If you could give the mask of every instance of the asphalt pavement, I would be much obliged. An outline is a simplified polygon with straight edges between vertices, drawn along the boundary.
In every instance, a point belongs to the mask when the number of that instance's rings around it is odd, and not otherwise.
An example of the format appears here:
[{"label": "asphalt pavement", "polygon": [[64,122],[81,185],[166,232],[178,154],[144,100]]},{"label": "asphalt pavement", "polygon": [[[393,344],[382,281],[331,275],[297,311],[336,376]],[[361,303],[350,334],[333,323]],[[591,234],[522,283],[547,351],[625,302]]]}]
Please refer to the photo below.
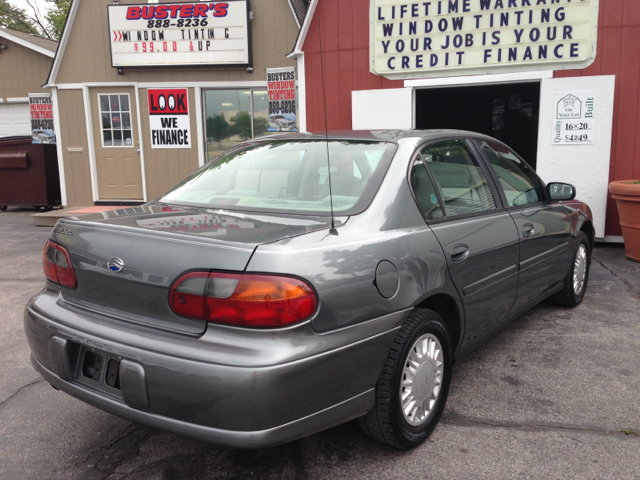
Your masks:
[{"label": "asphalt pavement", "polygon": [[169,480],[266,478],[271,479],[503,479],[511,478],[568,479],[640,479],[640,265],[625,260],[620,246],[597,246],[584,303],[571,311],[544,302],[509,325],[454,368],[453,382],[443,419],[427,442],[413,451],[402,452],[367,439],[353,422],[280,446],[261,450],[237,450],[191,440],[119,419],[53,389],[32,369],[22,324],[23,305],[43,287],[41,255],[51,228],[33,227],[29,209],[11,208],[0,215],[0,479],[160,479]]}]

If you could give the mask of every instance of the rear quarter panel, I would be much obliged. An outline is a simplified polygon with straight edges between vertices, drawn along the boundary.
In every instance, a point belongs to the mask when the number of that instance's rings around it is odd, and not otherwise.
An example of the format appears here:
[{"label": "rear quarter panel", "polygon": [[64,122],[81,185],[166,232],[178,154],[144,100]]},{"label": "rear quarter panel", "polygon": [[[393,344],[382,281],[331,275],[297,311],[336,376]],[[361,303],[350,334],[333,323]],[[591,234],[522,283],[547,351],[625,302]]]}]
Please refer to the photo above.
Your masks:
[{"label": "rear quarter panel", "polygon": [[[326,230],[259,246],[247,266],[247,271],[279,273],[298,276],[307,280],[316,290],[319,296],[319,308],[312,320],[314,331],[325,332],[349,326],[417,305],[428,296],[438,293],[447,293],[457,300],[459,311],[463,311],[458,295],[449,278],[446,261],[439,243],[421,215],[410,192],[406,174],[409,161],[416,148],[416,140],[404,140],[400,145],[379,190],[368,208],[363,213],[350,217],[344,225],[338,227],[338,235],[332,235]],[[391,298],[383,298],[374,282],[377,265],[384,260],[393,263],[398,272],[398,289]]]}]

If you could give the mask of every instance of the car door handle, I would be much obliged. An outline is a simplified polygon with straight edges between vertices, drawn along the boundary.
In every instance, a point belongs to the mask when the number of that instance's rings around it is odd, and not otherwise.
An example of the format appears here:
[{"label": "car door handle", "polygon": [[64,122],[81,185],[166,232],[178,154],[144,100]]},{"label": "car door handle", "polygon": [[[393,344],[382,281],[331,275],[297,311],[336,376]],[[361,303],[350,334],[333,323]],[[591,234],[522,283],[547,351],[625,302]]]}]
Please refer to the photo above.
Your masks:
[{"label": "car door handle", "polygon": [[535,232],[534,227],[532,224],[525,224],[522,230],[522,234],[524,238],[528,238],[532,236]]},{"label": "car door handle", "polygon": [[466,245],[457,245],[452,247],[450,251],[450,256],[452,261],[457,263],[462,261],[466,259],[469,255],[469,247]]}]

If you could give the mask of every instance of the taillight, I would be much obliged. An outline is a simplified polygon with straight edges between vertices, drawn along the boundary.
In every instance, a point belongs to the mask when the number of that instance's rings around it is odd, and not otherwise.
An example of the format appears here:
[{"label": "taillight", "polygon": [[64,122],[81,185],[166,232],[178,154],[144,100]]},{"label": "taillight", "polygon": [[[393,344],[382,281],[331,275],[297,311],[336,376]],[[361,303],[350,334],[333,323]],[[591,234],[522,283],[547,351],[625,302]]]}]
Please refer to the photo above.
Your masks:
[{"label": "taillight", "polygon": [[294,278],[269,275],[237,274],[194,272],[183,275],[177,280],[171,290],[169,302],[171,308],[176,314],[190,318],[203,319],[212,322],[240,326],[270,328],[287,326],[308,318],[316,311],[317,299],[311,287],[304,282]]},{"label": "taillight", "polygon": [[52,282],[73,289],[77,288],[77,282],[68,252],[65,248],[51,241],[47,241],[43,254],[43,269],[46,278]]}]

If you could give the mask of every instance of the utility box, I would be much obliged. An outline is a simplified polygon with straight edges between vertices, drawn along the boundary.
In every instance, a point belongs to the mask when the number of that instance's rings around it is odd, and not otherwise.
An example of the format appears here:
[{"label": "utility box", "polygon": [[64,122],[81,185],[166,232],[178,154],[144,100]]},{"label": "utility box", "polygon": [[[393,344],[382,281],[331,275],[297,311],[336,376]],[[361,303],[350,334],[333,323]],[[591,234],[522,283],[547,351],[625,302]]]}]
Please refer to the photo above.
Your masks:
[{"label": "utility box", "polygon": [[15,137],[0,139],[0,209],[5,210],[7,206],[30,206],[51,208],[61,203],[60,185],[56,146],[44,144],[33,144],[31,136],[27,137]]}]

